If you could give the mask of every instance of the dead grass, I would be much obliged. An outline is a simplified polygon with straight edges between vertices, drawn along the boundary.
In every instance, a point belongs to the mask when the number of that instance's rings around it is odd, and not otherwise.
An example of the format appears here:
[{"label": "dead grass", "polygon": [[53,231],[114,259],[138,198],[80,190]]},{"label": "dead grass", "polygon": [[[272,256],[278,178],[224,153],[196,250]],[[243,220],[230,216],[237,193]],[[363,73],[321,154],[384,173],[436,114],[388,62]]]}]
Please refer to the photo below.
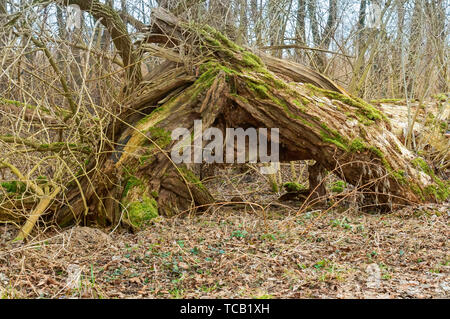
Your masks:
[{"label": "dead grass", "polygon": [[[168,219],[156,219],[152,225],[135,234],[117,230],[108,234],[104,230],[82,227],[73,227],[63,231],[51,230],[37,236],[26,245],[9,243],[17,231],[11,224],[0,226],[0,295],[4,298],[289,298],[448,298],[450,286],[450,256],[448,248],[449,228],[449,205],[413,207],[406,207],[391,214],[377,215],[341,207],[325,213],[318,209],[297,214],[298,203],[278,203],[266,209],[264,214],[247,206],[214,207],[204,214],[196,216],[185,216]],[[225,197],[234,195],[253,196],[252,200],[266,205],[279,195],[270,193],[269,185],[259,179],[234,176],[227,181],[222,178],[210,184]]]}]

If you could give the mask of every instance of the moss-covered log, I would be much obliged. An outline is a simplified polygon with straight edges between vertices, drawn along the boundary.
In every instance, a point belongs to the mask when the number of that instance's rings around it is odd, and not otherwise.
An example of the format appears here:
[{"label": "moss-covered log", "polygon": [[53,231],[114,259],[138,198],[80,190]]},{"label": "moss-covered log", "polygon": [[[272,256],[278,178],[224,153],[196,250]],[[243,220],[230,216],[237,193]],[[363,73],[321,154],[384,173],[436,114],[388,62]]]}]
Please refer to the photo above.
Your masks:
[{"label": "moss-covered log", "polygon": [[314,170],[322,174],[325,169],[334,172],[347,182],[361,187],[369,204],[385,207],[410,203],[443,201],[449,197],[448,183],[439,179],[424,161],[406,149],[391,131],[389,120],[380,110],[362,100],[352,97],[341,88],[325,77],[294,63],[276,59],[237,45],[211,27],[193,25],[178,19],[163,9],[153,9],[152,25],[141,49],[159,57],[165,57],[167,61],[147,75],[128,98],[118,121],[112,124],[107,133],[113,142],[107,153],[96,166],[105,169],[92,171],[68,195],[69,205],[60,209],[56,219],[63,224],[73,220],[94,219],[116,224],[121,219],[136,227],[157,213],[170,216],[197,206],[207,207],[214,200],[188,167],[175,165],[170,158],[170,151],[174,143],[170,138],[171,131],[178,127],[193,129],[194,120],[202,119],[204,129],[212,126],[222,128],[231,127],[280,128],[280,161],[306,160],[314,159],[317,163]]}]

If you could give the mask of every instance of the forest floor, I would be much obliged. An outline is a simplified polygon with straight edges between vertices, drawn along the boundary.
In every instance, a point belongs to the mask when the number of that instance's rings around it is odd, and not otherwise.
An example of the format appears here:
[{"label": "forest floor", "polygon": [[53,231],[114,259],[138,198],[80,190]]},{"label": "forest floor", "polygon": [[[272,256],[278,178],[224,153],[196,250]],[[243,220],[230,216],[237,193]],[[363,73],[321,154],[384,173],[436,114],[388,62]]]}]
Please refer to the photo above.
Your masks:
[{"label": "forest floor", "polygon": [[265,207],[263,212],[259,206],[239,205],[216,207],[200,215],[169,218],[156,218],[142,230],[134,234],[120,229],[113,230],[79,227],[57,230],[51,227],[44,232],[38,233],[26,244],[10,243],[18,230],[11,224],[0,225],[0,297],[7,298],[262,298],[450,298],[450,253],[448,248],[450,208],[449,204],[407,207],[385,214],[363,212],[350,203],[330,209],[312,209],[299,211],[300,203],[275,201],[279,195],[271,193],[268,183],[262,178],[247,174],[235,175],[224,174],[220,180],[206,184],[220,198],[227,200],[236,195]]}]

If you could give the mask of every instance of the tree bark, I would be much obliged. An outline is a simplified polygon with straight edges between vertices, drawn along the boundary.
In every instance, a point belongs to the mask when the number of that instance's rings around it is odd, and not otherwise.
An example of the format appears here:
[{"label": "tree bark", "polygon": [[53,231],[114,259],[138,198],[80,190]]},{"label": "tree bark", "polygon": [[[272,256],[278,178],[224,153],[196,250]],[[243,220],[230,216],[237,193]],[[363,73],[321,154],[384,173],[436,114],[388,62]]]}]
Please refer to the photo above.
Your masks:
[{"label": "tree bark", "polygon": [[[298,0],[297,6],[296,27],[296,40],[297,44],[304,45],[306,44],[306,30],[305,26],[306,10],[306,0]],[[297,57],[297,58],[301,58],[303,54],[303,52],[300,48],[295,50]]]}]

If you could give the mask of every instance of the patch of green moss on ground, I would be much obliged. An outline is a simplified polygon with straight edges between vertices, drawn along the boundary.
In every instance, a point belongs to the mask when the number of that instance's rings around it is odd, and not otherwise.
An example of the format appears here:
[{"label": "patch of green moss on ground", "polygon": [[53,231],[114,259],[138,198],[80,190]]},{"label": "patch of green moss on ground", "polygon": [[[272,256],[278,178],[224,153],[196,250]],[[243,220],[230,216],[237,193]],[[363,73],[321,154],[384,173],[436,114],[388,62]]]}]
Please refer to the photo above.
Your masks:
[{"label": "patch of green moss on ground", "polygon": [[[34,105],[29,104],[14,100],[11,100],[3,98],[0,97],[0,103],[2,103],[16,106],[17,107],[23,107],[32,110],[38,109],[38,107]],[[46,112],[49,112],[48,108],[42,107],[41,105],[40,109]]]},{"label": "patch of green moss on ground", "polygon": [[283,186],[287,192],[296,192],[300,191],[305,190],[307,189],[305,185],[299,183],[293,182],[287,182],[283,184]]},{"label": "patch of green moss on ground", "polygon": [[274,192],[278,192],[279,190],[278,183],[275,181],[270,181],[271,186],[271,190]]},{"label": "patch of green moss on ground", "polygon": [[147,222],[154,218],[158,217],[158,205],[155,199],[145,196],[139,201],[136,201],[129,204],[127,208],[128,219],[133,226],[137,227],[141,227]]}]

